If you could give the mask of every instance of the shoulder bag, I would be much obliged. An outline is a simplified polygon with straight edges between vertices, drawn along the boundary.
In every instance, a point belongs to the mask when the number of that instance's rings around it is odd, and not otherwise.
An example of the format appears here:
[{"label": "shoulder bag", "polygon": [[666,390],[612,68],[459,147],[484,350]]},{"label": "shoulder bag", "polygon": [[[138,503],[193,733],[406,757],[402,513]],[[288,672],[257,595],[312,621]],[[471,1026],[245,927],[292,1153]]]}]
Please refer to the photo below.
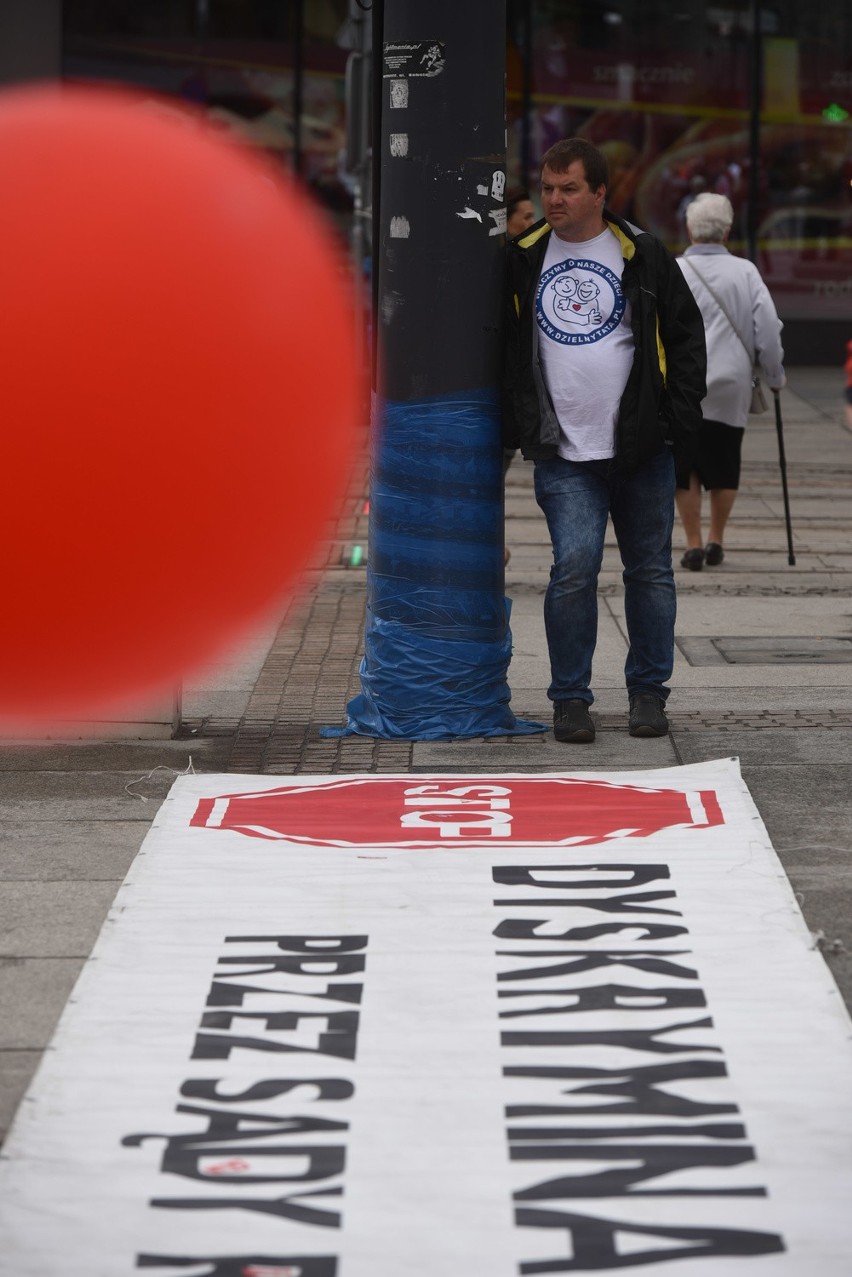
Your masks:
[{"label": "shoulder bag", "polygon": [[[685,255],[681,259],[689,265],[718,306],[746,351],[750,361],[753,361],[752,353],[732,319],[721,299],[703,276],[697,269],[689,257]],[[769,405],[764,392],[757,365],[753,363],[752,374],[752,392],[749,413],[753,415],[759,415],[768,411]]]}]

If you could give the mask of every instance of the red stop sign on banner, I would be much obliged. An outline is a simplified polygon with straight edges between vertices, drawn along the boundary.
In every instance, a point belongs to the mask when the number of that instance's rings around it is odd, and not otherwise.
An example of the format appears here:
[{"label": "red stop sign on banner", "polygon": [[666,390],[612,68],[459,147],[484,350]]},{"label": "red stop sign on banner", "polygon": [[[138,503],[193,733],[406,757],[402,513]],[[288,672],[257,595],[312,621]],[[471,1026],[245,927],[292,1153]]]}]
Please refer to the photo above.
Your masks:
[{"label": "red stop sign on banner", "polygon": [[233,831],[252,837],[326,846],[353,847],[361,846],[402,847],[490,844],[578,845],[623,837],[643,837],[671,828],[707,828],[725,822],[714,790],[677,791],[566,777],[478,777],[431,778],[410,776],[402,778],[360,778],[282,787],[259,792],[226,794],[200,800],[190,823],[195,827]]}]

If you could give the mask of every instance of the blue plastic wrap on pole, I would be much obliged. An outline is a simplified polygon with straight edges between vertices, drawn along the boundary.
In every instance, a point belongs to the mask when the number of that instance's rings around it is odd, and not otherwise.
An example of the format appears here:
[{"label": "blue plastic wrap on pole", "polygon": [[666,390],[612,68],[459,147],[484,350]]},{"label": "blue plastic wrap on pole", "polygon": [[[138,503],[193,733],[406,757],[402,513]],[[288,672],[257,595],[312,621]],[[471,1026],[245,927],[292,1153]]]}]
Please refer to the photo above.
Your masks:
[{"label": "blue plastic wrap on pole", "polygon": [[502,454],[499,442],[499,404],[496,389],[480,389],[422,400],[383,404],[373,458],[365,654],[361,667],[361,694],[349,702],[345,729],[324,728],[324,736],[357,733],[393,739],[431,740],[541,732],[545,725],[516,719],[509,706],[510,694],[506,677],[511,656],[510,603],[503,595]]}]

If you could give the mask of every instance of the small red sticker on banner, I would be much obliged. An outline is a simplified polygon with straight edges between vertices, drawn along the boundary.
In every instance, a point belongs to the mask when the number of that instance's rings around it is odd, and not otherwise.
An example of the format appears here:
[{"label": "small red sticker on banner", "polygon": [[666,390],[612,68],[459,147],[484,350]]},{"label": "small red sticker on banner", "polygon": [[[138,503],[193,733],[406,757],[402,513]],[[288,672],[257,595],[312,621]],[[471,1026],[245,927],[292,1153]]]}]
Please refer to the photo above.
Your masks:
[{"label": "small red sticker on banner", "polygon": [[241,1269],[241,1277],[300,1277],[302,1270],[291,1266],[281,1267],[261,1265],[250,1265]]},{"label": "small red sticker on banner", "polygon": [[251,1169],[251,1164],[242,1159],[234,1158],[227,1161],[208,1166],[206,1170],[207,1175],[238,1174],[245,1173]]},{"label": "small red sticker on banner", "polygon": [[190,822],[193,827],[233,831],[250,837],[338,847],[454,845],[579,845],[626,837],[644,837],[672,828],[701,829],[725,823],[715,791],[653,788],[574,778],[410,778],[362,778],[284,787],[257,792],[226,794],[200,800]]}]

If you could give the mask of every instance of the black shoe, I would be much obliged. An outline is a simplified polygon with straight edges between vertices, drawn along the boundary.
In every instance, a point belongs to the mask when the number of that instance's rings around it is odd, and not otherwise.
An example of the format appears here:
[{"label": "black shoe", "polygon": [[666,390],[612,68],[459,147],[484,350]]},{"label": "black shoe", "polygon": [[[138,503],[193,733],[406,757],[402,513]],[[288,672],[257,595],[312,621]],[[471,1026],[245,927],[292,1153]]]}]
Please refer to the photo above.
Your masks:
[{"label": "black shoe", "polygon": [[711,542],[706,545],[704,552],[705,561],[708,566],[716,566],[722,563],[724,556],[724,551],[721,544]]},{"label": "black shoe", "polygon": [[629,726],[629,735],[640,737],[657,737],[666,735],[670,729],[663,702],[660,698],[650,693],[638,693],[630,697]]},{"label": "black shoe", "polygon": [[593,742],[595,735],[595,727],[590,715],[588,703],[581,699],[572,699],[555,703],[553,716],[554,724],[554,737],[560,742],[583,743]]},{"label": "black shoe", "polygon": [[680,561],[681,566],[693,571],[700,571],[703,566],[705,558],[705,551],[700,548],[693,548],[686,551]]}]

